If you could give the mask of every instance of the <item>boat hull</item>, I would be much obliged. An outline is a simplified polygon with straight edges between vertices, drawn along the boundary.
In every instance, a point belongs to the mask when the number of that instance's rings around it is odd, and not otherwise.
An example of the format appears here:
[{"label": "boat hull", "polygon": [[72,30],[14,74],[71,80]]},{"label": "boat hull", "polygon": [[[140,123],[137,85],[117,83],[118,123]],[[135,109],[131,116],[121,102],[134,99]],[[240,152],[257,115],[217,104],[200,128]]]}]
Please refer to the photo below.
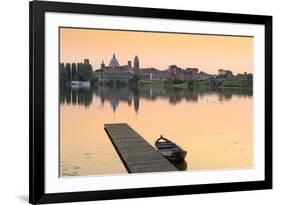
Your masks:
[{"label": "boat hull", "polygon": [[181,148],[171,141],[161,136],[155,143],[155,146],[161,154],[162,155],[170,161],[173,162],[177,163],[182,161],[185,159],[187,152],[181,149]]},{"label": "boat hull", "polygon": [[178,162],[182,162],[185,158],[187,153],[185,153],[187,152],[182,150],[180,151],[173,151],[172,154],[167,154],[167,150],[160,150],[162,149],[158,150],[161,154],[162,155],[170,161],[173,162],[177,163]]}]

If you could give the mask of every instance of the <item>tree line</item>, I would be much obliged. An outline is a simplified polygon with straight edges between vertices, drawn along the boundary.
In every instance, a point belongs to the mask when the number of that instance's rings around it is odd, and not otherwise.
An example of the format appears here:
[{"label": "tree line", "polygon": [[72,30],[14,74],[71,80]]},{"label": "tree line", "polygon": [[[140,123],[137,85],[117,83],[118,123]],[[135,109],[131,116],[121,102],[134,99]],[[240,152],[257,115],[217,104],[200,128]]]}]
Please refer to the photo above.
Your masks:
[{"label": "tree line", "polygon": [[63,84],[64,84],[71,81],[86,81],[91,80],[93,72],[92,66],[91,64],[83,63],[60,63],[59,68],[60,83]]}]

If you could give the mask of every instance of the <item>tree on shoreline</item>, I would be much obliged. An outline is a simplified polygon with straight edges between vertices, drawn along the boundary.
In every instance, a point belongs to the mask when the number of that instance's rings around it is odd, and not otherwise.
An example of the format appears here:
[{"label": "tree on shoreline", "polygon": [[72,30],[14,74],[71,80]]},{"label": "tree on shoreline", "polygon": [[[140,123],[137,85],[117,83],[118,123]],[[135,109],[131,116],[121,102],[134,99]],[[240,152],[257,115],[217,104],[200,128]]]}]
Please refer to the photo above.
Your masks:
[{"label": "tree on shoreline", "polygon": [[92,79],[93,70],[91,64],[75,63],[69,63],[63,64],[65,63],[60,63],[59,67],[60,83],[65,83],[71,81],[78,81],[76,80],[83,81],[87,81]]},{"label": "tree on shoreline", "polygon": [[63,84],[68,81],[67,76],[66,70],[64,64],[62,63],[60,63],[59,67],[59,71],[60,83]]},{"label": "tree on shoreline", "polygon": [[92,65],[90,64],[82,64],[80,70],[78,71],[78,75],[79,75],[81,80],[86,81],[90,80],[92,77],[93,70],[92,69]]},{"label": "tree on shoreline", "polygon": [[136,75],[136,74],[132,76],[128,81],[129,84],[137,84],[140,80],[140,79],[139,75]]}]

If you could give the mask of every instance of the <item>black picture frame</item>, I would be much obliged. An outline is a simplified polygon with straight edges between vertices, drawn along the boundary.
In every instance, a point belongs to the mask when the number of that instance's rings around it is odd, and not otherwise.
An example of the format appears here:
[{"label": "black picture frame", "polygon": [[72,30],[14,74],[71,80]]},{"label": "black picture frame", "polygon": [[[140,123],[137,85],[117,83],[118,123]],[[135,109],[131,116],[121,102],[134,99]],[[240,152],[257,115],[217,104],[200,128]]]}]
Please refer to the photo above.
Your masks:
[{"label": "black picture frame", "polygon": [[[222,13],[194,11],[177,10],[115,6],[56,2],[36,1],[31,1],[29,7],[30,17],[29,21],[30,29],[29,33],[30,53],[29,57],[30,65],[29,75],[30,79],[29,91],[30,95],[29,120],[30,126],[29,130],[30,134],[29,153],[30,151],[29,178],[29,202],[33,204],[84,201],[114,199],[176,195],[207,193],[238,191],[268,189],[272,189],[272,16],[240,14]],[[52,12],[73,13],[140,17],[171,19],[192,20],[215,22],[239,23],[248,24],[257,24],[265,26],[265,125],[265,180],[261,181],[209,184],[191,185],[161,187],[113,190],[101,191],[89,191],[65,193],[45,193],[45,153],[44,139],[45,137],[45,90],[44,63],[45,65],[44,52],[45,12]]]}]

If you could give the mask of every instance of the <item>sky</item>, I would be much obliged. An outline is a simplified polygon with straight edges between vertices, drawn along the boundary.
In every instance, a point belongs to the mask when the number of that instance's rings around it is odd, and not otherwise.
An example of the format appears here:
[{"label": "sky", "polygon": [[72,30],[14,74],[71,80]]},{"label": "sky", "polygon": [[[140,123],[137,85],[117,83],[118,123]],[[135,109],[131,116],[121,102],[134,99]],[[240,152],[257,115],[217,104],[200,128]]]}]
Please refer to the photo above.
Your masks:
[{"label": "sky", "polygon": [[84,58],[89,58],[94,70],[99,69],[103,59],[107,66],[114,52],[120,65],[125,65],[129,59],[133,62],[134,57],[137,55],[140,61],[140,68],[153,67],[162,70],[168,69],[169,65],[174,64],[182,68],[195,67],[202,71],[209,73],[216,74],[218,69],[227,69],[232,70],[234,74],[247,72],[253,73],[253,46],[254,41],[253,37],[229,36],[188,34],[178,33],[166,33],[152,32],[130,31],[104,30],[79,28],[60,28],[60,62],[68,63],[77,62],[82,62]]}]

